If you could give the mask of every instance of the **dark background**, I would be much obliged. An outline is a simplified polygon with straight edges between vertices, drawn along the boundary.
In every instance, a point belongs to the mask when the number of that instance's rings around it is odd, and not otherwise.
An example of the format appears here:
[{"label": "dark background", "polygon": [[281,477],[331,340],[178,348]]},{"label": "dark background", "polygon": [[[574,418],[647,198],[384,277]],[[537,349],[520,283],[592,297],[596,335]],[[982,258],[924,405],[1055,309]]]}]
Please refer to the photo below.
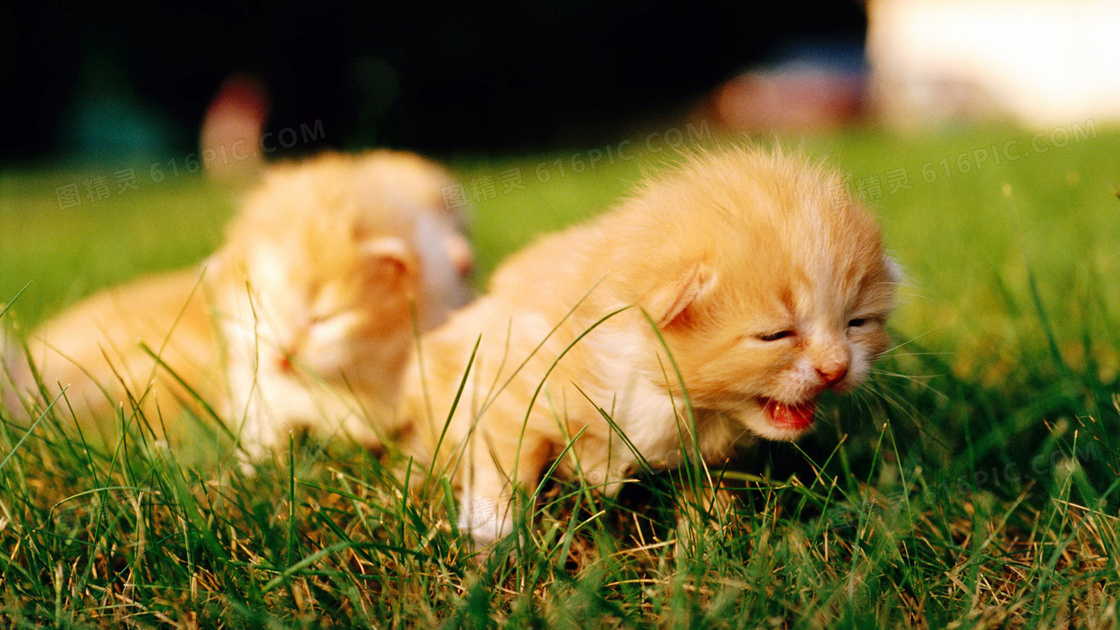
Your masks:
[{"label": "dark background", "polygon": [[386,145],[431,152],[530,149],[592,141],[686,111],[715,86],[745,68],[782,59],[796,45],[861,41],[866,27],[862,3],[856,1],[763,3],[704,0],[687,4],[662,0],[539,2],[403,2],[388,4],[349,2],[312,5],[280,2],[220,3],[115,2],[106,4],[18,3],[0,7],[0,69],[6,95],[0,102],[0,159],[17,160],[68,157],[117,157],[140,153],[190,150],[196,147],[202,114],[224,78],[237,71],[261,77],[272,95],[268,130],[321,122],[326,133],[320,145],[341,148]]}]

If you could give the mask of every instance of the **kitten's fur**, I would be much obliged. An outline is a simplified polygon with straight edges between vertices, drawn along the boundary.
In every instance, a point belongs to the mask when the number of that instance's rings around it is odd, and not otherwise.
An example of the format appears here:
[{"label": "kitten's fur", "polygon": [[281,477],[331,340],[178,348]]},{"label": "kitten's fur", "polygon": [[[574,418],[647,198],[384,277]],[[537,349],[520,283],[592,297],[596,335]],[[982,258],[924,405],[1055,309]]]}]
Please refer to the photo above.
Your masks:
[{"label": "kitten's fur", "polygon": [[[461,524],[483,543],[509,533],[508,500],[511,481],[531,491],[545,469],[579,433],[558,469],[570,475],[576,463],[588,479],[612,492],[638,468],[638,460],[602,416],[604,411],[652,465],[671,465],[692,444],[684,394],[673,369],[677,365],[695,412],[696,440],[706,461],[722,460],[743,435],[792,441],[810,429],[817,396],[825,389],[848,391],[864,379],[873,360],[888,346],[884,323],[892,309],[897,270],[884,252],[873,216],[845,193],[840,175],[789,156],[736,148],[698,156],[643,185],[610,213],[544,239],[506,261],[493,275],[487,295],[423,338],[408,370],[401,408],[410,428],[401,438],[406,450],[451,472],[461,494]],[[453,398],[469,368],[464,395],[452,413]],[[672,357],[671,362],[645,312],[658,328]],[[474,365],[467,361],[477,339],[479,343]],[[629,306],[597,325],[600,318]]]},{"label": "kitten's fur", "polygon": [[[440,189],[454,182],[440,166],[408,153],[378,151],[356,156],[326,154],[302,163],[272,166],[249,194],[230,227],[225,245],[200,267],[161,274],[97,293],[44,324],[28,338],[30,356],[52,398],[62,384],[79,420],[104,418],[122,403],[130,416],[129,398],[142,399],[145,416],[154,423],[194,399],[139,346],[141,341],[158,353],[169,368],[218,409],[236,428],[243,423],[242,444],[252,458],[265,453],[293,425],[308,425],[329,433],[341,426],[370,447],[380,444],[367,423],[367,413],[380,415],[390,405],[413,333],[412,303],[421,328],[434,326],[468,298],[465,276],[471,263],[462,217],[445,210]],[[32,384],[27,366],[16,372],[25,389]]]},{"label": "kitten's fur", "polygon": [[[199,269],[190,268],[148,277],[92,295],[41,325],[27,338],[28,359],[33,363],[43,385],[48,402],[56,399],[55,408],[63,418],[72,415],[83,422],[83,430],[100,429],[105,437],[111,435],[107,425],[88,421],[110,418],[121,405],[129,418],[133,404],[141,406],[149,420],[158,424],[161,410],[165,413],[186,404],[197,411],[189,392],[155,362],[140,344],[145,344],[199,395],[210,402],[219,398],[223,390],[220,357],[213,335]],[[27,393],[36,384],[26,362],[11,360],[16,346],[7,351],[17,389]]]}]

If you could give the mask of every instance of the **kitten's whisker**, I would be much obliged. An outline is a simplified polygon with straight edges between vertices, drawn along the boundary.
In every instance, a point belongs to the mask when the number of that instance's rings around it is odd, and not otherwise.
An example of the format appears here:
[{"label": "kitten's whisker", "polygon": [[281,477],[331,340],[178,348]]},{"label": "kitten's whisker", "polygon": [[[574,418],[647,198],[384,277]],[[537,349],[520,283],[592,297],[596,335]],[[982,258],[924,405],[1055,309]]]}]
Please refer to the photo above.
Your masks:
[{"label": "kitten's whisker", "polygon": [[900,379],[925,384],[930,380],[942,376],[937,374],[906,374],[889,371],[872,369],[869,374],[877,376],[897,378]]},{"label": "kitten's whisker", "polygon": [[884,351],[884,354],[895,352],[898,349],[915,342],[934,332],[937,329],[931,329],[912,337]]},{"label": "kitten's whisker", "polygon": [[891,351],[890,356],[894,358],[901,357],[910,357],[933,356],[955,356],[958,354],[954,352],[897,352]]}]

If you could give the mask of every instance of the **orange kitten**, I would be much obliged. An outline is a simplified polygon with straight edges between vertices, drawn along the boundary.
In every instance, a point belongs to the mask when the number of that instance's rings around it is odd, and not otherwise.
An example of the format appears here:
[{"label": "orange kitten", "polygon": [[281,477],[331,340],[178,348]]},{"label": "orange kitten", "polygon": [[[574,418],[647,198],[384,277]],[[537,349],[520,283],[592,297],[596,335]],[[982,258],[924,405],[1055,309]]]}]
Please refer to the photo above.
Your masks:
[{"label": "orange kitten", "polygon": [[[873,215],[845,194],[841,176],[790,156],[738,148],[700,155],[644,184],[610,213],[544,239],[506,261],[493,275],[488,294],[422,339],[406,375],[401,408],[409,429],[401,437],[405,450],[447,469],[461,493],[461,525],[483,544],[509,533],[508,498],[512,483],[532,491],[549,463],[559,457],[561,474],[572,474],[577,463],[586,478],[613,493],[640,465],[627,440],[652,466],[670,465],[693,446],[684,393],[695,411],[696,443],[707,462],[722,460],[742,436],[792,441],[811,429],[817,398],[824,390],[849,391],[858,385],[889,341],[883,326],[892,309],[897,270],[884,252]],[[451,405],[465,373],[467,386],[453,412]],[[625,442],[603,417],[606,413],[626,436]],[[679,385],[673,364],[678,367],[686,389]],[[467,362],[477,340],[475,362]]]},{"label": "orange kitten", "polygon": [[[378,444],[366,415],[389,406],[413,333],[410,299],[422,327],[433,327],[469,297],[464,277],[472,264],[461,217],[445,210],[440,189],[454,182],[443,168],[412,154],[378,151],[355,156],[327,154],[299,164],[271,166],[261,183],[251,191],[230,227],[226,244],[200,267],[157,275],[98,293],[44,324],[29,337],[30,354],[52,399],[63,385],[79,420],[105,418],[119,405],[142,399],[145,416],[154,424],[181,405],[194,406],[184,387],[140,348],[143,341],[178,375],[217,409],[235,429],[245,424],[241,442],[251,457],[260,456],[296,424],[331,432],[341,426],[370,447]],[[31,380],[25,368],[21,379],[26,387]]]},{"label": "orange kitten", "polygon": [[441,188],[454,183],[442,168],[411,154],[378,151],[357,157],[331,154],[301,165],[276,168],[247,200],[230,231],[228,244],[210,260],[216,311],[229,356],[230,420],[241,424],[242,445],[251,459],[285,443],[287,429],[304,425],[329,435],[340,429],[371,449],[381,446],[380,431],[391,429],[391,408],[414,335],[412,309],[422,331],[436,326],[470,297],[464,279],[471,265],[470,248],[462,234],[462,218],[445,210]]},{"label": "orange kitten", "polygon": [[[54,404],[61,417],[73,416],[83,421],[110,417],[121,405],[130,418],[133,403],[141,406],[158,431],[159,411],[176,411],[181,404],[198,411],[189,392],[140,347],[143,342],[204,400],[214,400],[222,393],[221,365],[201,283],[202,270],[191,268],[148,277],[100,292],[81,301],[37,328],[28,339],[28,357],[34,364],[51,402],[65,389],[65,396]],[[16,384],[25,392],[34,386],[26,363],[12,361]],[[104,427],[93,422],[83,429]]]}]

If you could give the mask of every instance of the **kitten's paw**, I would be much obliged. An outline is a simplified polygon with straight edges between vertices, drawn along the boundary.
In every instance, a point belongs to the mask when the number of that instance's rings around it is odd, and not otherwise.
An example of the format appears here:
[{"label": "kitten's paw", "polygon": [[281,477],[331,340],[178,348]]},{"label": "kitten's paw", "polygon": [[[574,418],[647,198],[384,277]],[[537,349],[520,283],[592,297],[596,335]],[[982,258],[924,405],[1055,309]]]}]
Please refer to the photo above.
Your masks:
[{"label": "kitten's paw", "polygon": [[243,431],[240,442],[236,451],[236,457],[238,466],[243,475],[251,477],[256,475],[257,467],[267,456],[273,452],[274,446],[257,439],[250,439],[246,437],[246,432]]},{"label": "kitten's paw", "polygon": [[250,453],[243,448],[237,450],[236,455],[236,461],[238,468],[243,476],[248,477],[255,477],[257,473],[257,465],[261,458]]},{"label": "kitten's paw", "polygon": [[471,500],[463,499],[458,520],[458,526],[461,531],[470,535],[476,549],[488,547],[512,532],[512,519],[507,505],[491,497],[482,497]]}]

